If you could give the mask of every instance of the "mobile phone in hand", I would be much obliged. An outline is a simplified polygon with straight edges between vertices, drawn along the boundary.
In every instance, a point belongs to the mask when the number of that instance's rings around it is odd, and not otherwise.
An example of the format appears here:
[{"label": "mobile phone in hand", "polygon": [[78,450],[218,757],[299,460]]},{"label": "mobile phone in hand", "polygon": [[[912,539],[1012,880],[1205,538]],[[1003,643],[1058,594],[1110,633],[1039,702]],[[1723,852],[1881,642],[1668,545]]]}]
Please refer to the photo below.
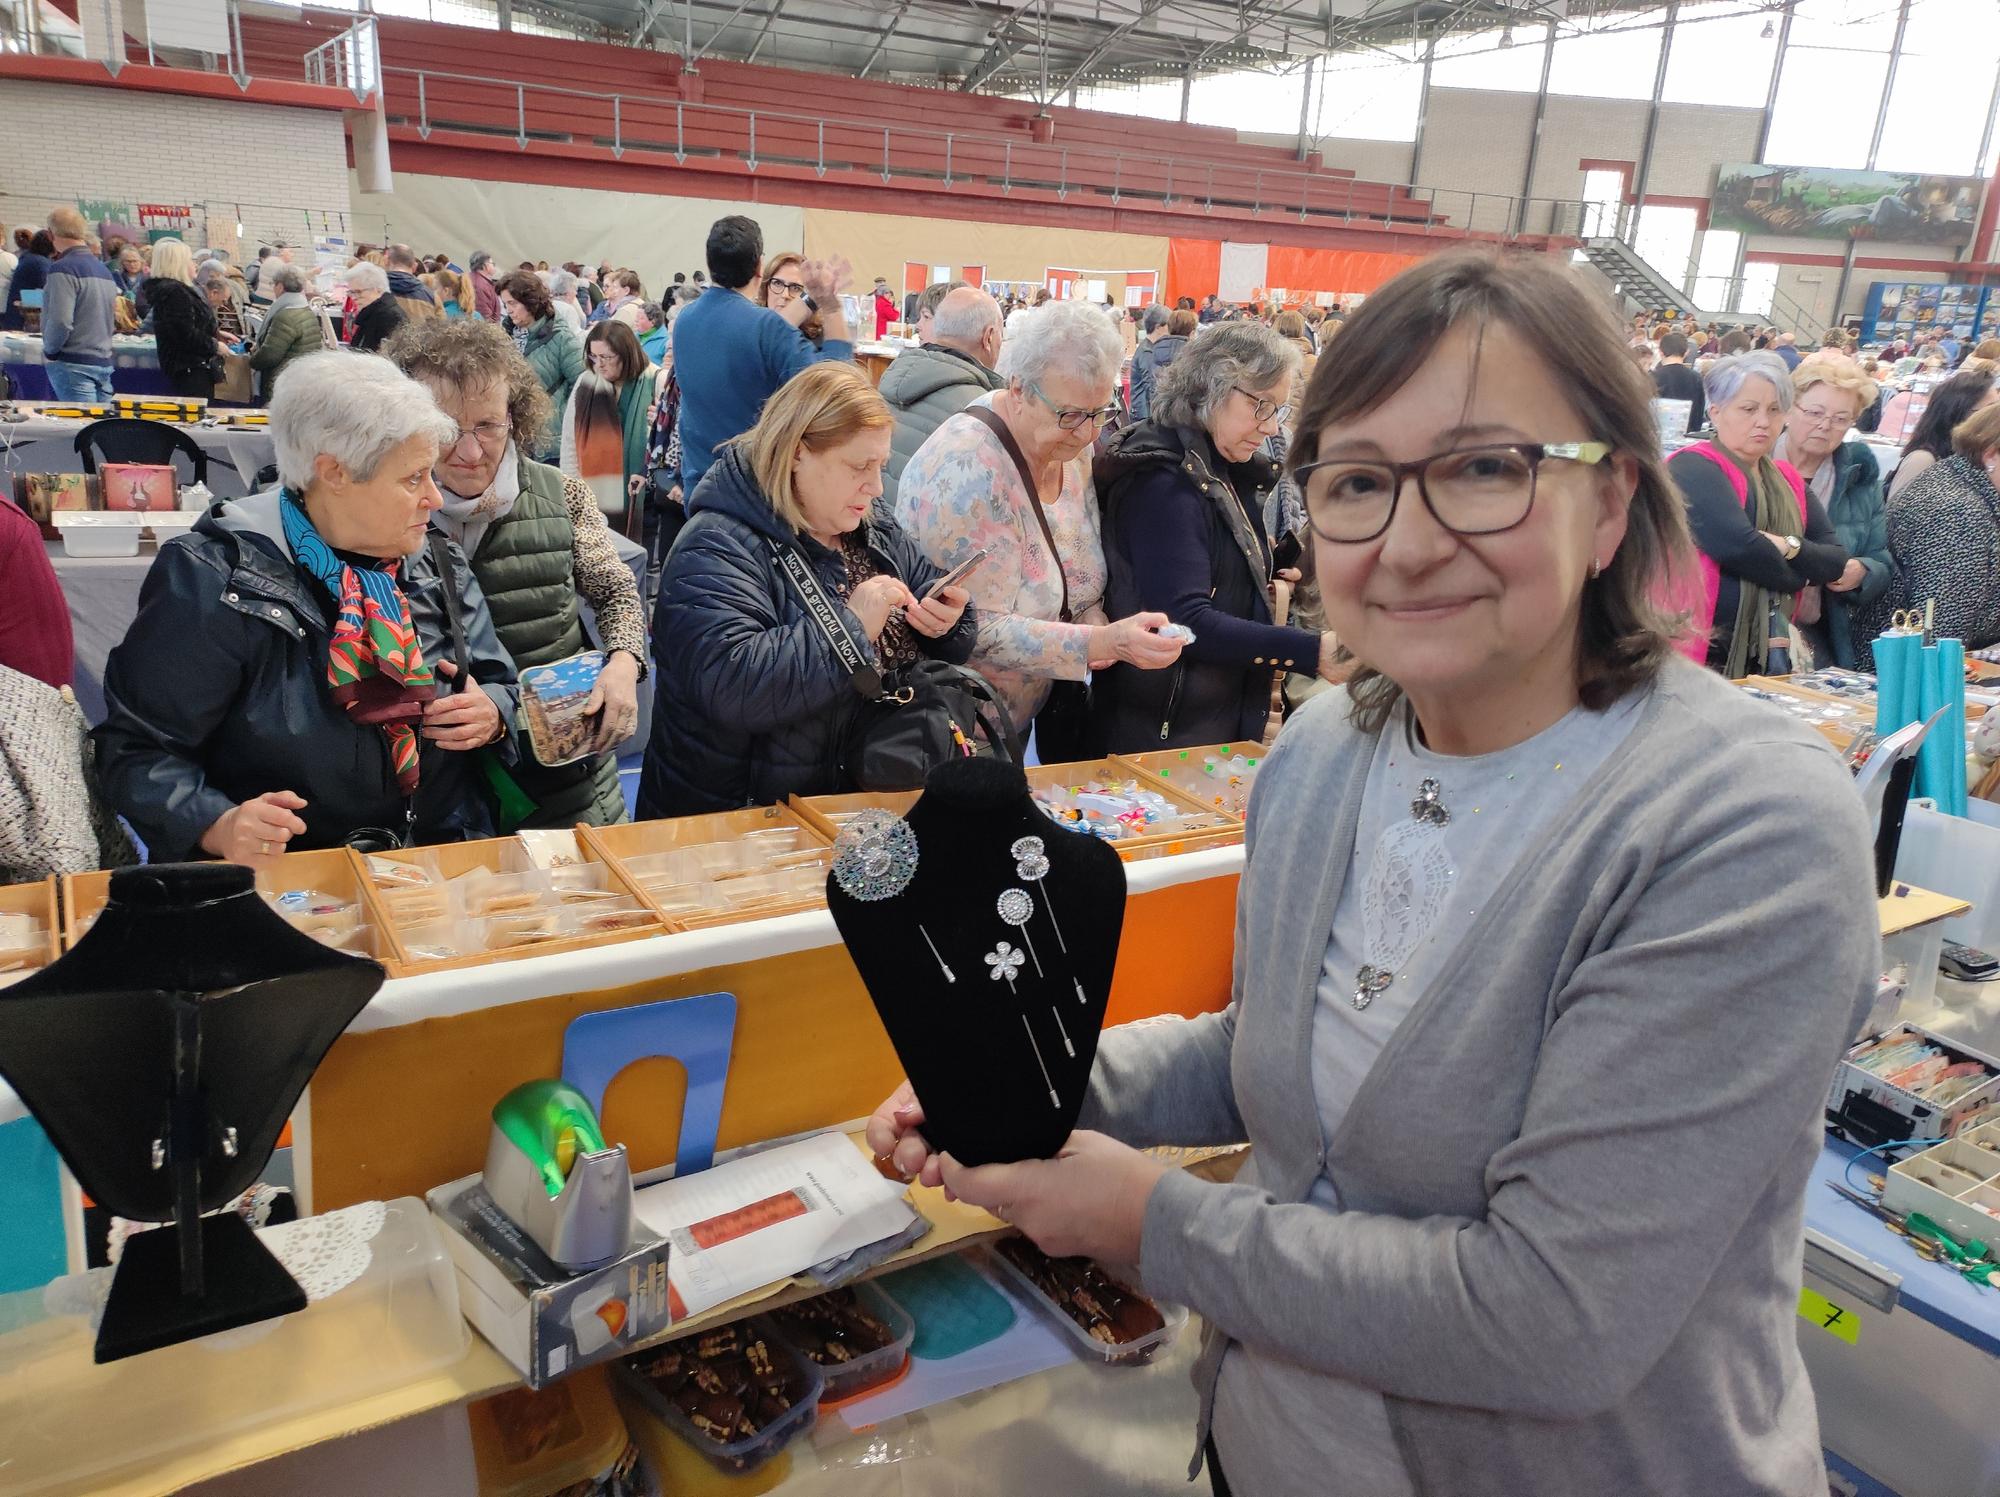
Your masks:
[{"label": "mobile phone in hand", "polygon": [[990,554],[990,548],[981,548],[956,567],[935,581],[923,596],[923,601],[929,601],[937,597],[945,588],[957,586],[987,560]]}]

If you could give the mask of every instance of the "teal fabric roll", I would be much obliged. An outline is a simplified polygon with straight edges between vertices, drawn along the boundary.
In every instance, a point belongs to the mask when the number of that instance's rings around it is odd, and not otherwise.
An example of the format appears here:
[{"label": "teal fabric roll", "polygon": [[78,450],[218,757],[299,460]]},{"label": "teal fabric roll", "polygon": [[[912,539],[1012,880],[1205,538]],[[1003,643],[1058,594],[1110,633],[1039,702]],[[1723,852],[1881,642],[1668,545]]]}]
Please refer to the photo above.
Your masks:
[{"label": "teal fabric roll", "polygon": [[1942,639],[1937,642],[1935,669],[1941,698],[1949,709],[1936,732],[1945,739],[1942,746],[1946,788],[1939,798],[1939,807],[1951,815],[1963,817],[1967,814],[1966,746],[1966,712],[1964,654],[1962,642],[1954,639]]},{"label": "teal fabric roll", "polygon": [[1918,677],[1922,666],[1920,636],[1908,635],[1884,635],[1874,642],[1873,653],[1877,675],[1878,696],[1876,730],[1878,736],[1886,736],[1916,720],[1918,715]]}]

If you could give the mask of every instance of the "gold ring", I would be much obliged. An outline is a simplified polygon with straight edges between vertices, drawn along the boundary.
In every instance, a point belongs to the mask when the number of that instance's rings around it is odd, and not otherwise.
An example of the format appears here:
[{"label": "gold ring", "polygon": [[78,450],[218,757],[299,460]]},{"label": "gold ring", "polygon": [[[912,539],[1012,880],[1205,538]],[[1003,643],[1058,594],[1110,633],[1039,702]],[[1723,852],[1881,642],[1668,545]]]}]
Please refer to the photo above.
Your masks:
[{"label": "gold ring", "polygon": [[260,855],[267,856],[272,855],[273,845],[269,842],[260,842]]}]

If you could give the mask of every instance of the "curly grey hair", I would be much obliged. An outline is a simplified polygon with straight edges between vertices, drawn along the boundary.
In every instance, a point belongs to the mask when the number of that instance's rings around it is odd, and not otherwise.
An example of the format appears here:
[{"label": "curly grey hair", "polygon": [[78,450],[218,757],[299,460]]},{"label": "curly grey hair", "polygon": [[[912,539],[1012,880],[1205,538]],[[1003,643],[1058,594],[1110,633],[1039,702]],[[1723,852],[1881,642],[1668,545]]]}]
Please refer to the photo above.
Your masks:
[{"label": "curly grey hair", "polygon": [[1011,382],[1038,384],[1052,375],[1074,375],[1092,387],[1109,386],[1116,378],[1124,354],[1120,334],[1104,317],[1101,308],[1082,302],[1052,301],[1023,315],[1019,330],[1006,337],[997,371]]},{"label": "curly grey hair", "polygon": [[[1214,411],[1237,387],[1256,393],[1281,384],[1289,392],[1302,364],[1297,346],[1262,323],[1245,322],[1214,327],[1192,340],[1160,377],[1150,419],[1168,427],[1205,428]],[[1289,403],[1289,394],[1280,397],[1280,403]]]},{"label": "curly grey hair", "polygon": [[1719,359],[1703,373],[1704,394],[1710,409],[1725,405],[1741,392],[1746,382],[1752,379],[1764,379],[1774,388],[1781,410],[1788,413],[1793,401],[1794,389],[1792,371],[1776,353],[1764,350],[1746,352]]},{"label": "curly grey hair", "polygon": [[343,272],[342,278],[348,287],[354,291],[373,290],[385,293],[389,288],[387,272],[369,261],[359,261]]},{"label": "curly grey hair", "polygon": [[314,478],[315,459],[323,453],[336,459],[360,482],[370,480],[390,451],[413,436],[426,435],[441,446],[457,437],[457,424],[441,412],[429,390],[386,359],[342,350],[310,354],[287,365],[269,404],[269,431],[275,447],[280,479],[285,486],[302,495]]}]

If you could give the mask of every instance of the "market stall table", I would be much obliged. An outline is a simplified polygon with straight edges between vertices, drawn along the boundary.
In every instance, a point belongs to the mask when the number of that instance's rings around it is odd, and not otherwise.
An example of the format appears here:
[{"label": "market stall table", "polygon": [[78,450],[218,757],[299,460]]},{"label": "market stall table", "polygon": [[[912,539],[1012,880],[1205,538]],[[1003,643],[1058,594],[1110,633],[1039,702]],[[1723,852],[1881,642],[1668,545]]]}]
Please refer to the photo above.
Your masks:
[{"label": "market stall table", "polygon": [[[255,491],[258,473],[276,461],[274,443],[266,426],[215,426],[173,423],[173,428],[192,438],[208,456],[207,487],[219,498],[242,497]],[[26,421],[0,422],[0,469],[8,473],[58,473],[83,471],[82,461],[74,446],[75,437],[90,421],[30,414]]]},{"label": "market stall table", "polygon": [[[155,341],[151,336],[122,335],[113,338],[113,390],[120,394],[172,394],[171,386],[159,367]],[[13,382],[16,399],[48,400],[56,398],[46,374],[41,336],[37,333],[8,332],[0,335],[0,368]]]}]

